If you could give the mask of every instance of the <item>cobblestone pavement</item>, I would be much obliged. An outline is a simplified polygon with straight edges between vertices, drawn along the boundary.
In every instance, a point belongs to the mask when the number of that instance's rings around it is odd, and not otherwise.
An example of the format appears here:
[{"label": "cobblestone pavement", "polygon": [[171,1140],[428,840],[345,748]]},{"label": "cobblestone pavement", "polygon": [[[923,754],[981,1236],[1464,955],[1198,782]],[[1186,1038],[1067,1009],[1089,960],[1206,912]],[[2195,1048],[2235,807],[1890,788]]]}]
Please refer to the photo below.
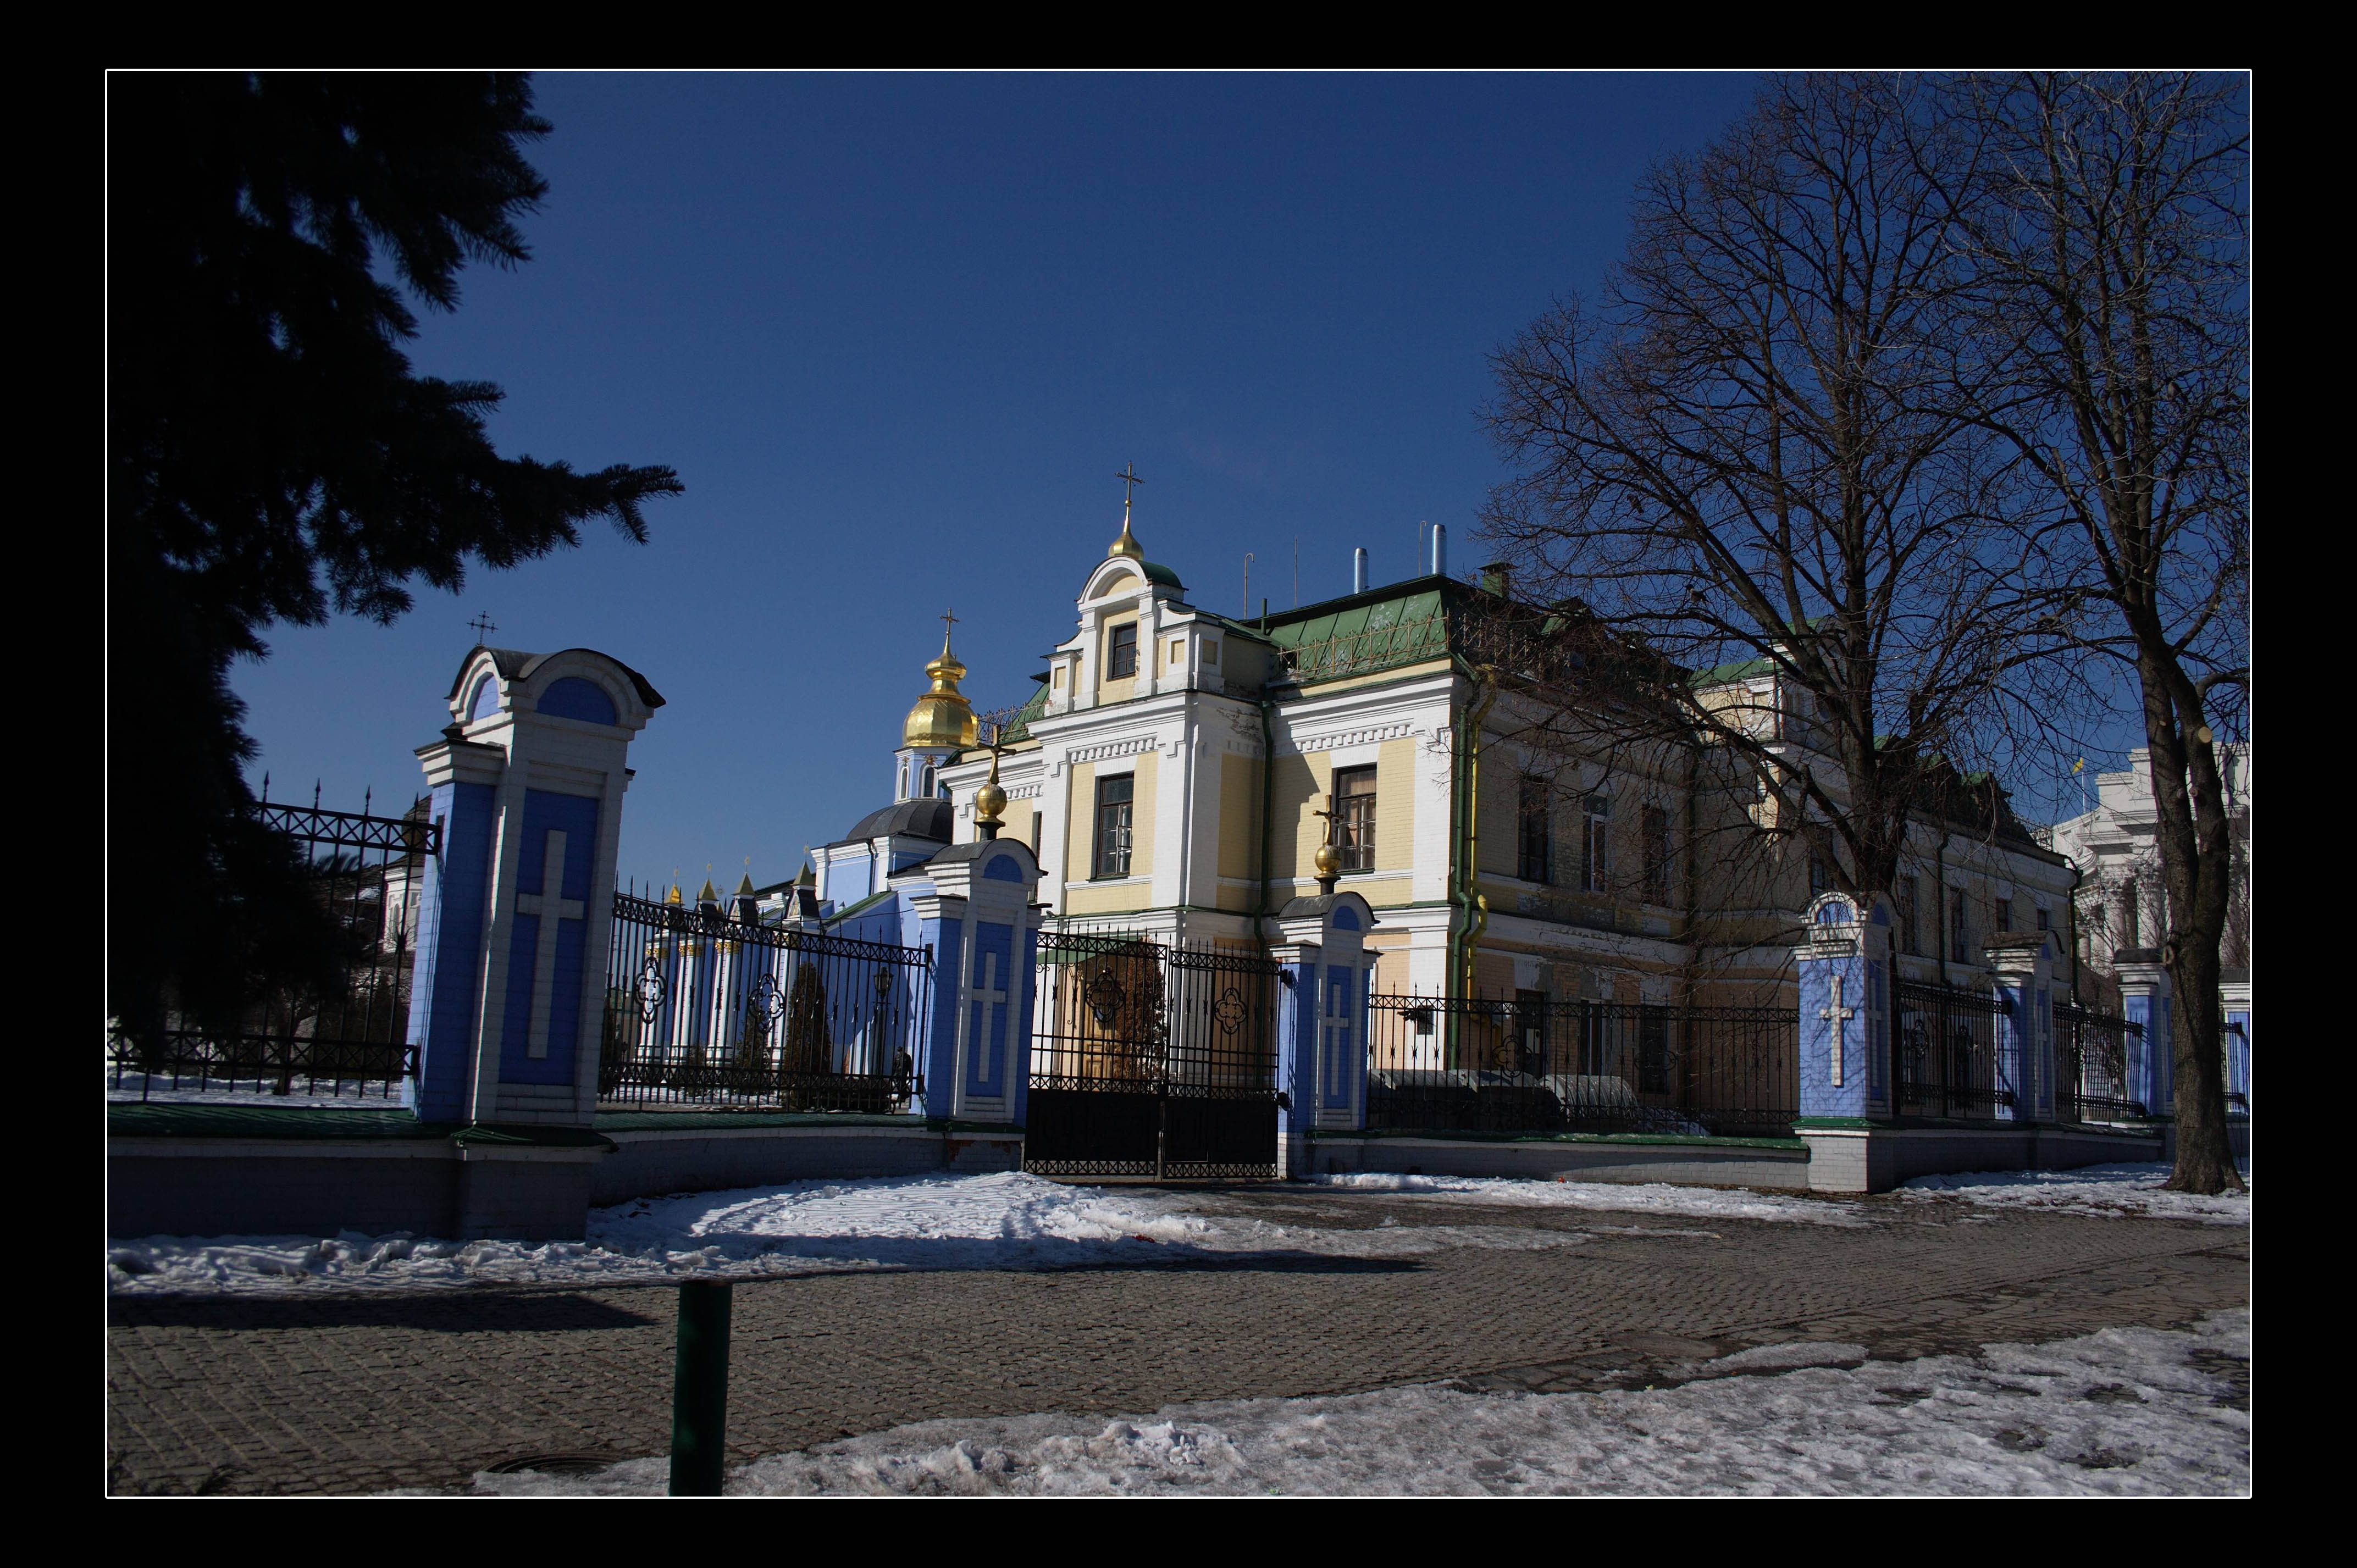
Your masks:
[{"label": "cobblestone pavement", "polygon": [[[2174,1221],[1985,1210],[1911,1199],[1867,1200],[1878,1223],[1860,1229],[1399,1200],[1394,1194],[1231,1188],[1201,1193],[1196,1208],[1338,1230],[1397,1223],[1588,1232],[1568,1246],[1462,1248],[1407,1258],[1232,1257],[1047,1272],[845,1273],[740,1283],[736,1291],[729,1430],[733,1461],[923,1419],[1054,1411],[1136,1413],[1182,1401],[1345,1392],[1437,1379],[1475,1389],[1564,1391],[1679,1380],[1709,1355],[1794,1338],[1861,1342],[1887,1359],[2079,1335],[2107,1326],[2172,1326],[2247,1300],[2247,1232]],[[644,1456],[666,1451],[675,1292],[659,1284],[585,1289],[479,1286],[396,1293],[310,1292],[285,1297],[124,1297],[111,1304],[110,1484],[122,1493],[317,1493],[459,1484],[477,1470],[530,1455]]]}]

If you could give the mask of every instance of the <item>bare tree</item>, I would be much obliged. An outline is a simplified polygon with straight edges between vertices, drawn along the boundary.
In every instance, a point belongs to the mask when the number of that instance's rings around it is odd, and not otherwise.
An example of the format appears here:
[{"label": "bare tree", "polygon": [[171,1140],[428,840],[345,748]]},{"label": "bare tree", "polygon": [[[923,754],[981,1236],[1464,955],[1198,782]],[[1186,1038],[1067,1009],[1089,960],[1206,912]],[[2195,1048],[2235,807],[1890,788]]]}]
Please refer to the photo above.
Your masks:
[{"label": "bare tree", "polygon": [[2220,951],[2233,915],[2236,853],[2219,746],[2245,719],[2248,685],[2247,131],[2239,80],[2175,74],[2048,76],[1956,82],[1948,91],[1960,129],[1987,149],[1984,184],[1951,186],[1970,245],[1988,353],[2004,360],[2007,398],[1991,399],[1985,418],[2082,546],[2084,588],[2110,615],[2081,645],[2135,673],[2147,747],[2169,925],[2159,951],[2176,991],[2177,1160],[2171,1187],[2211,1194],[2241,1187],[2227,1140]]},{"label": "bare tree", "polygon": [[[1995,398],[1981,339],[1956,330],[1970,281],[1951,192],[1983,178],[1984,152],[1971,122],[1943,116],[1922,89],[1890,78],[1780,79],[1708,151],[1661,164],[1639,188],[1631,246],[1595,302],[1560,305],[1493,357],[1499,390],[1487,418],[1516,476],[1493,493],[1484,521],[1544,596],[1578,596],[1580,613],[1632,652],[1589,674],[1618,688],[1617,713],[1698,743],[1750,775],[1760,799],[1748,829],[1772,841],[1805,843],[1833,885],[1868,895],[1891,888],[1912,817],[1938,811],[1963,764],[1991,764],[2046,710],[2018,700],[2059,636],[2052,530],[2020,526],[2013,489],[2019,463],[1978,417]],[[1745,695],[1754,673],[1773,676],[1769,712]]]}]

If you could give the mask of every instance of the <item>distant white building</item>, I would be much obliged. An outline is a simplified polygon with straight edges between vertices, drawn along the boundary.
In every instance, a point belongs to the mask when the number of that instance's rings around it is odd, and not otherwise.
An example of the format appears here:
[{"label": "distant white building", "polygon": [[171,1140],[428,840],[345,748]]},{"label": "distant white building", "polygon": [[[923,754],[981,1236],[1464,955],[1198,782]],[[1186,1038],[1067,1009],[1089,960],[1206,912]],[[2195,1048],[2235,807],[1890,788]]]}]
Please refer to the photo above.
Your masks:
[{"label": "distant white building", "polygon": [[[2156,953],[2167,934],[2166,897],[2161,875],[2148,749],[2132,750],[2127,770],[2097,774],[2093,809],[2053,826],[2052,848],[2069,858],[2081,875],[2075,897],[2077,953],[2092,983],[2115,992],[2115,971],[2125,955]],[[2250,763],[2248,745],[2222,747],[2221,756],[2229,806],[2233,871],[2228,922],[2223,940],[2221,988],[2228,1026],[2228,1089],[2246,1104],[2250,1085]]]}]

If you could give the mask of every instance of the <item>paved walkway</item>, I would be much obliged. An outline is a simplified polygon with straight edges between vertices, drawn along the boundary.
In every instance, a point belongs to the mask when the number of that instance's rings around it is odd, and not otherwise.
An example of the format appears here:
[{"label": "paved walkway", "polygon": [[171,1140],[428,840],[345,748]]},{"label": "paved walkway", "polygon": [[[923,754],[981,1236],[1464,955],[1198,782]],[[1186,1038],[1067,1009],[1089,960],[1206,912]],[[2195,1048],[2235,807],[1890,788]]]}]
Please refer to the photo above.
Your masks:
[{"label": "paved walkway", "polygon": [[[740,1283],[736,1292],[729,1437],[735,1460],[924,1419],[1050,1411],[1140,1413],[1177,1401],[1357,1391],[1397,1382],[1453,1379],[1469,1388],[1573,1390],[1677,1380],[1700,1357],[1799,1337],[1864,1342],[1879,1357],[1908,1357],[2007,1339],[2058,1339],[2107,1326],[2173,1326],[2247,1299],[2247,1232],[2171,1221],[1996,1211],[1897,1198],[1867,1201],[1881,1222],[1863,1230],[1400,1200],[1391,1195],[1260,1188],[1203,1193],[1198,1208],[1333,1229],[1398,1223],[1591,1232],[1615,1222],[1633,1229],[1557,1248],[1460,1248],[1409,1259],[1237,1258],[1035,1273],[847,1273]],[[544,1455],[651,1455],[667,1450],[674,1291],[651,1287],[473,1287],[405,1293],[307,1293],[287,1298],[130,1297],[113,1302],[109,1358],[111,1485],[119,1493],[299,1493],[452,1485],[500,1462]]]}]

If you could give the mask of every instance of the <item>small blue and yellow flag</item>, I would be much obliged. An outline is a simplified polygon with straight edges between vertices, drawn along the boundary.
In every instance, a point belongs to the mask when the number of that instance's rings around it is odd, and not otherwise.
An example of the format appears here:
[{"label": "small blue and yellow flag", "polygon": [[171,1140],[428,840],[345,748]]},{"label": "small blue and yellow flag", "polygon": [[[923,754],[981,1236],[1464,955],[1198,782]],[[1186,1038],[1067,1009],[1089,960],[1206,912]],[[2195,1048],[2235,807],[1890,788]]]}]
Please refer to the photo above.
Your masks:
[{"label": "small blue and yellow flag", "polygon": [[2083,757],[2075,761],[2072,769],[2073,776],[2083,772],[2085,761]]}]

